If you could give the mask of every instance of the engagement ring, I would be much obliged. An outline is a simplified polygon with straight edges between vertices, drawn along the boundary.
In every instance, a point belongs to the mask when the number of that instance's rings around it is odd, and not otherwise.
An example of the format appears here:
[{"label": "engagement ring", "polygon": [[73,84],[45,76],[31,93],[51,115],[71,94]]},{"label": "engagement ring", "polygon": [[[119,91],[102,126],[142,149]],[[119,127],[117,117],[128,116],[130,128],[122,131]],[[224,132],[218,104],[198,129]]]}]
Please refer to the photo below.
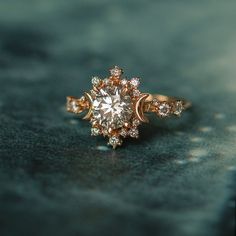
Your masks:
[{"label": "engagement ring", "polygon": [[135,77],[129,80],[122,77],[123,70],[116,66],[110,70],[110,74],[109,77],[102,79],[98,77],[92,77],[92,81],[93,89],[89,92],[85,92],[81,98],[72,97],[72,96],[67,97],[67,111],[77,114],[84,112],[87,112],[83,119],[90,121],[92,127],[91,130],[91,135],[94,136],[102,135],[109,138],[108,145],[111,145],[114,149],[122,144],[124,138],[128,137],[137,138],[139,137],[139,132],[138,127],[143,123],[149,122],[146,113],[155,113],[158,117],[163,118],[173,116],[179,117],[183,111],[190,107],[191,103],[183,99],[156,94],[142,93],[138,88],[140,84],[140,79]]}]

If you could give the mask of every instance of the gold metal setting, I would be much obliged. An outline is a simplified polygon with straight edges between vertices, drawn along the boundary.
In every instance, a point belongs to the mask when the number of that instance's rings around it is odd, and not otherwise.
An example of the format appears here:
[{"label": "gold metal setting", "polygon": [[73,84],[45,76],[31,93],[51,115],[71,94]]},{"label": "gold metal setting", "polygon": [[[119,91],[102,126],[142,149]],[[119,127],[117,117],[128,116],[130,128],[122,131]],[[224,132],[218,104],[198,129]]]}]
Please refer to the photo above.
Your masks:
[{"label": "gold metal setting", "polygon": [[77,114],[86,113],[83,119],[89,120],[92,126],[91,131],[92,136],[102,135],[109,138],[108,145],[111,145],[114,149],[122,144],[124,138],[128,137],[137,138],[139,137],[139,133],[138,126],[143,123],[148,123],[149,121],[146,114],[150,113],[154,113],[159,117],[163,118],[166,117],[175,116],[180,117],[183,111],[190,107],[191,103],[183,99],[156,94],[143,93],[142,94],[138,88],[140,83],[140,78],[133,78],[130,80],[122,77],[124,71],[116,65],[114,68],[110,69],[110,74],[108,78],[102,79],[93,76],[92,81],[93,89],[89,92],[85,92],[83,97],[79,98],[68,96],[67,99],[67,111]]}]

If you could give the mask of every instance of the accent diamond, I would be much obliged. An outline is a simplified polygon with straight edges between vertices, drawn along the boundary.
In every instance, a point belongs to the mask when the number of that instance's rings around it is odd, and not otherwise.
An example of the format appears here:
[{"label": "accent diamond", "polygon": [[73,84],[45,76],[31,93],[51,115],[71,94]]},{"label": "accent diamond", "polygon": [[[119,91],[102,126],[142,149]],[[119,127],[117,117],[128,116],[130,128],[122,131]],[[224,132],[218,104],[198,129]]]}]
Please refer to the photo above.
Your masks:
[{"label": "accent diamond", "polygon": [[127,85],[128,81],[127,79],[123,79],[122,78],[121,83],[123,86]]},{"label": "accent diamond", "polygon": [[103,80],[104,84],[108,85],[110,82],[111,81],[107,78],[106,78]]},{"label": "accent diamond", "polygon": [[92,77],[92,81],[91,81],[94,86],[98,86],[99,85],[101,81],[99,77],[95,76],[96,77]]},{"label": "accent diamond", "polygon": [[130,82],[131,85],[136,88],[138,87],[140,83],[140,79],[138,78],[132,78]]},{"label": "accent diamond", "polygon": [[92,128],[91,131],[91,135],[94,136],[98,136],[100,134],[100,130],[97,128]]},{"label": "accent diamond", "polygon": [[133,122],[133,126],[139,126],[141,122],[140,120],[136,119],[134,119]]},{"label": "accent diamond", "polygon": [[123,128],[120,132],[120,135],[124,137],[126,137],[128,134],[127,130]]},{"label": "accent diamond", "polygon": [[170,113],[170,109],[171,109],[170,105],[166,102],[162,102],[162,104],[161,102],[158,108],[158,114],[163,117],[165,117],[169,115]]},{"label": "accent diamond", "polygon": [[180,116],[183,110],[183,105],[182,101],[177,101],[175,105],[175,107],[174,114],[178,116]]},{"label": "accent diamond", "polygon": [[137,97],[140,96],[141,92],[140,91],[136,89],[136,90],[133,91],[133,96]]},{"label": "accent diamond", "polygon": [[122,141],[119,137],[113,136],[109,138],[109,140],[108,144],[112,146],[114,150],[119,144],[119,147],[122,143]]},{"label": "accent diamond", "polygon": [[119,77],[121,76],[123,72],[122,69],[117,66],[113,67],[115,68],[110,69],[110,72],[112,76]]},{"label": "accent diamond", "polygon": [[139,137],[139,133],[138,129],[134,128],[130,130],[129,133],[130,137],[134,138],[138,138]]},{"label": "accent diamond", "polygon": [[81,109],[81,108],[78,103],[77,101],[73,100],[69,100],[67,103],[67,109],[72,112],[76,113],[80,113]]}]

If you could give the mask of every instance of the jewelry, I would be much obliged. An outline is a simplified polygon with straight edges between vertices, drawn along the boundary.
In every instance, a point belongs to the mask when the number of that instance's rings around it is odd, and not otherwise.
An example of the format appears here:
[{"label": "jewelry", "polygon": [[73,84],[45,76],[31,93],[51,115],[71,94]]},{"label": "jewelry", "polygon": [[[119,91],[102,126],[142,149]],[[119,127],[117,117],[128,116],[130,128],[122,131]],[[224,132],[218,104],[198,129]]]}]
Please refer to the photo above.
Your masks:
[{"label": "jewelry", "polygon": [[102,135],[109,138],[108,145],[111,145],[114,149],[122,144],[122,139],[129,136],[133,138],[139,138],[139,132],[138,127],[142,122],[146,123],[149,121],[145,113],[154,113],[159,117],[163,118],[166,117],[175,116],[179,117],[183,111],[190,107],[191,103],[185,100],[157,94],[141,93],[138,88],[140,84],[140,78],[132,78],[130,81],[122,77],[123,70],[116,66],[110,70],[110,74],[108,78],[102,79],[98,77],[92,77],[92,82],[93,88],[89,93],[85,92],[81,98],[76,98],[71,96],[67,97],[67,111],[78,114],[87,111],[87,112],[83,119],[90,121],[92,126],[91,131],[91,135],[94,136]]}]

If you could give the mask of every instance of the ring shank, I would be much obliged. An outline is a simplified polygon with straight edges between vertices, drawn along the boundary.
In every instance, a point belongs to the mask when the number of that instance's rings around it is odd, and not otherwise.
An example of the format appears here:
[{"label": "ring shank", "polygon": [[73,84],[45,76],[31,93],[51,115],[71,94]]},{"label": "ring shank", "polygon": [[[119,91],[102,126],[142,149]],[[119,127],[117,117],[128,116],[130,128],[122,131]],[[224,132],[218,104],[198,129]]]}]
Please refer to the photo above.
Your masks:
[{"label": "ring shank", "polygon": [[148,103],[153,101],[156,100],[160,102],[165,102],[170,103],[178,101],[181,101],[183,105],[184,109],[190,108],[192,105],[192,103],[191,102],[181,98],[168,96],[159,94],[148,94],[150,95],[146,98],[145,103]]}]

